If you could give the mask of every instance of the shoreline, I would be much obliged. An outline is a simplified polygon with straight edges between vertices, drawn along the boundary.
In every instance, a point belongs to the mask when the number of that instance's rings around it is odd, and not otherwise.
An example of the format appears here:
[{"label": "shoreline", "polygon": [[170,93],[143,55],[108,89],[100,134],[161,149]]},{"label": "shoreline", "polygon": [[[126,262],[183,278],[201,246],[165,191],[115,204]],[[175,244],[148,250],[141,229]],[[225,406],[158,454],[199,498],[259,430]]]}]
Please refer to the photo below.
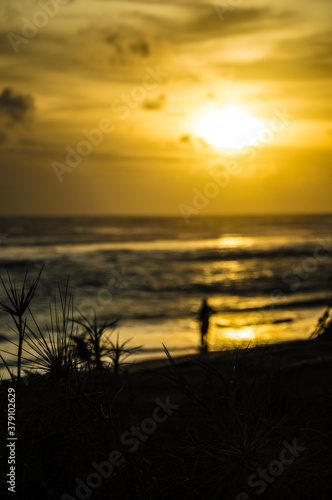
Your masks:
[{"label": "shoreline", "polygon": [[[191,355],[172,357],[176,369],[172,367],[166,355],[162,358],[132,364],[124,369],[122,380],[125,387],[136,394],[143,402],[151,401],[161,393],[166,394],[168,390],[178,401],[183,397],[183,393],[169,384],[165,389],[165,381],[174,375],[177,368],[188,380],[200,384],[205,382],[204,366],[209,365],[224,377],[231,377],[232,370],[238,363],[242,366],[242,370],[248,374],[248,380],[262,380],[273,379],[279,383],[285,385],[285,392],[288,392],[287,386],[289,382],[289,391],[301,395],[304,399],[308,396],[315,398],[322,394],[321,385],[325,385],[324,378],[332,383],[332,344],[331,340],[316,339],[290,341],[262,346],[256,346],[251,348],[216,351]],[[303,379],[307,381],[308,393],[302,391]]]},{"label": "shoreline", "polygon": [[[231,349],[227,349],[208,351],[203,353],[198,350],[196,354],[176,355],[171,354],[176,364],[183,365],[193,361],[197,358],[201,357],[211,361],[220,361],[224,358],[226,359],[233,356],[238,352],[252,354],[253,356],[262,354],[266,355],[285,354],[289,351],[295,351],[296,347],[300,348],[300,353],[305,354],[306,350],[329,357],[327,346],[331,346],[331,361],[332,359],[332,342],[328,340],[318,339],[297,339],[265,344],[257,344],[251,347],[239,347]],[[153,369],[162,368],[167,359],[165,352],[164,356],[156,358],[130,363],[130,371],[137,371],[140,369]],[[307,362],[311,356],[308,352],[308,359],[302,359]],[[318,357],[312,359],[318,361]]]}]

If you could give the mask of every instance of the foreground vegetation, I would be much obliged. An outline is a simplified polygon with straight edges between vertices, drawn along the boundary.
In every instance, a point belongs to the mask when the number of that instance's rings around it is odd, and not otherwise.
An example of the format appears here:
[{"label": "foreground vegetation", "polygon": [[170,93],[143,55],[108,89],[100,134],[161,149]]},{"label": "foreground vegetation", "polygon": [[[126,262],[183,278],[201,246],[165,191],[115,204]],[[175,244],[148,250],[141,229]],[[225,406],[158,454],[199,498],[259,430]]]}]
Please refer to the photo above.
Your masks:
[{"label": "foreground vegetation", "polygon": [[[17,452],[17,474],[18,498],[29,500],[88,498],[99,500],[122,499],[221,499],[247,500],[251,498],[327,500],[332,498],[332,378],[331,363],[328,353],[330,343],[324,339],[329,323],[328,314],[321,323],[320,339],[292,344],[287,347],[258,348],[207,354],[175,362],[165,347],[165,366],[140,370],[123,362],[137,349],[113,340],[114,332],[108,340],[106,333],[115,328],[116,320],[101,323],[96,316],[89,318],[76,311],[67,286],[63,292],[60,287],[51,312],[48,332],[42,331],[35,320],[30,306],[39,280],[39,276],[28,285],[27,275],[20,291],[10,277],[4,287],[4,299],[0,303],[0,308],[11,316],[18,341],[14,347],[15,363],[10,362],[10,354],[2,352],[1,357],[11,377],[0,384],[2,442],[7,438],[7,391],[10,386],[16,390]],[[0,459],[4,471],[7,466],[7,454],[2,452]]]}]

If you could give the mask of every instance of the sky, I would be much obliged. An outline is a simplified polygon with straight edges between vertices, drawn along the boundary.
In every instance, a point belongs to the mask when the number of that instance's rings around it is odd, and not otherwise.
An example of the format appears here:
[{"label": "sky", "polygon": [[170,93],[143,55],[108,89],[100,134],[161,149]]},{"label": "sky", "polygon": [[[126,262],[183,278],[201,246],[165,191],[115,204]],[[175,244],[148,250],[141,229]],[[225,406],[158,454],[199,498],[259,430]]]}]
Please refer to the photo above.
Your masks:
[{"label": "sky", "polygon": [[0,0],[0,215],[69,215],[92,214],[177,215],[300,213],[332,212],[332,59],[331,0],[286,0],[219,0],[215,1],[187,0],[150,1],[138,0]]}]

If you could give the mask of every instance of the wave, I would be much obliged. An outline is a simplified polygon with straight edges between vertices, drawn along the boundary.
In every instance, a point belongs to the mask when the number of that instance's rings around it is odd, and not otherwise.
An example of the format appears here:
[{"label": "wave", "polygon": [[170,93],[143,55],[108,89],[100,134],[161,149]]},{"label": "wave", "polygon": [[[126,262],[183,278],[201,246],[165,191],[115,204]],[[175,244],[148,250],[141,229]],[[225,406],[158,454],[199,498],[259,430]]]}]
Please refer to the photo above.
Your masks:
[{"label": "wave", "polygon": [[[326,299],[322,298],[313,298],[309,300],[301,300],[287,301],[280,303],[266,303],[262,306],[232,307],[227,306],[214,308],[216,319],[230,314],[238,317],[248,315],[260,313],[266,314],[278,311],[282,312],[289,311],[287,312],[302,310],[313,309],[321,307],[326,307]],[[158,323],[165,320],[177,321],[182,320],[193,320],[198,319],[198,312],[182,308],[176,310],[158,311],[154,312],[152,311],[142,313],[134,311],[132,313],[129,311],[120,317],[120,325],[123,320],[132,320],[140,322],[148,321]],[[271,319],[263,320],[271,324],[276,324],[289,323],[293,321],[292,317],[287,317],[283,316],[277,317],[274,314]],[[231,326],[227,323],[222,323],[217,319],[219,328]],[[246,326],[250,326],[249,322]],[[256,319],[254,324],[257,324]]]},{"label": "wave", "polygon": [[317,245],[298,243],[298,245],[275,247],[272,242],[270,246],[259,247],[259,244],[247,249],[239,247],[235,248],[222,248],[216,240],[158,240],[154,241],[97,243],[42,245],[31,245],[23,246],[19,245],[2,247],[0,265],[36,261],[41,261],[68,258],[79,256],[87,256],[102,259],[106,262],[114,259],[114,255],[120,252],[124,255],[156,259],[158,257],[163,258],[164,255],[172,259],[172,261],[183,262],[239,261],[258,259],[304,258],[313,257]]},{"label": "wave", "polygon": [[215,325],[219,328],[226,328],[241,329],[245,327],[248,327],[260,325],[272,325],[285,324],[292,323],[294,322],[294,318],[280,318],[280,319],[251,322],[247,322],[246,324],[240,323],[242,324],[228,323],[215,323]]},{"label": "wave", "polygon": [[293,257],[296,258],[300,257],[304,258],[309,257],[313,257],[317,244],[311,247],[307,245],[304,247],[302,244],[297,247],[291,246],[287,247],[258,249],[256,248],[251,250],[235,249],[228,250],[226,249],[221,249],[202,252],[198,250],[194,253],[188,252],[182,252],[182,255],[178,255],[178,260],[204,261],[233,260],[242,261],[240,260],[259,259],[265,258],[272,259],[286,258],[288,259]]},{"label": "wave", "polygon": [[316,308],[320,306],[326,307],[327,303],[326,298],[313,298],[309,300],[298,300],[290,301],[279,303],[272,302],[263,306],[239,308],[227,308],[223,309],[224,312],[241,314],[239,313],[264,312],[268,312],[276,310],[294,310],[312,308]]}]

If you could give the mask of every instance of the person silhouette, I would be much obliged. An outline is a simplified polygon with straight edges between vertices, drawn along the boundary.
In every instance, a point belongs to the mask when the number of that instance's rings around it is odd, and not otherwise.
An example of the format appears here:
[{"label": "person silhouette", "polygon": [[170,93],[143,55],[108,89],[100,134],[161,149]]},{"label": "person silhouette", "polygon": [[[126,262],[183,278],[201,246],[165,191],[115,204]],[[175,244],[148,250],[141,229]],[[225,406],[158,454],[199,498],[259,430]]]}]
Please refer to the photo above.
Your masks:
[{"label": "person silhouette", "polygon": [[199,316],[199,320],[201,324],[200,326],[201,338],[201,348],[205,350],[207,350],[207,332],[208,334],[210,316],[211,316],[213,312],[212,308],[208,305],[207,299],[203,299],[201,309],[200,307]]}]

